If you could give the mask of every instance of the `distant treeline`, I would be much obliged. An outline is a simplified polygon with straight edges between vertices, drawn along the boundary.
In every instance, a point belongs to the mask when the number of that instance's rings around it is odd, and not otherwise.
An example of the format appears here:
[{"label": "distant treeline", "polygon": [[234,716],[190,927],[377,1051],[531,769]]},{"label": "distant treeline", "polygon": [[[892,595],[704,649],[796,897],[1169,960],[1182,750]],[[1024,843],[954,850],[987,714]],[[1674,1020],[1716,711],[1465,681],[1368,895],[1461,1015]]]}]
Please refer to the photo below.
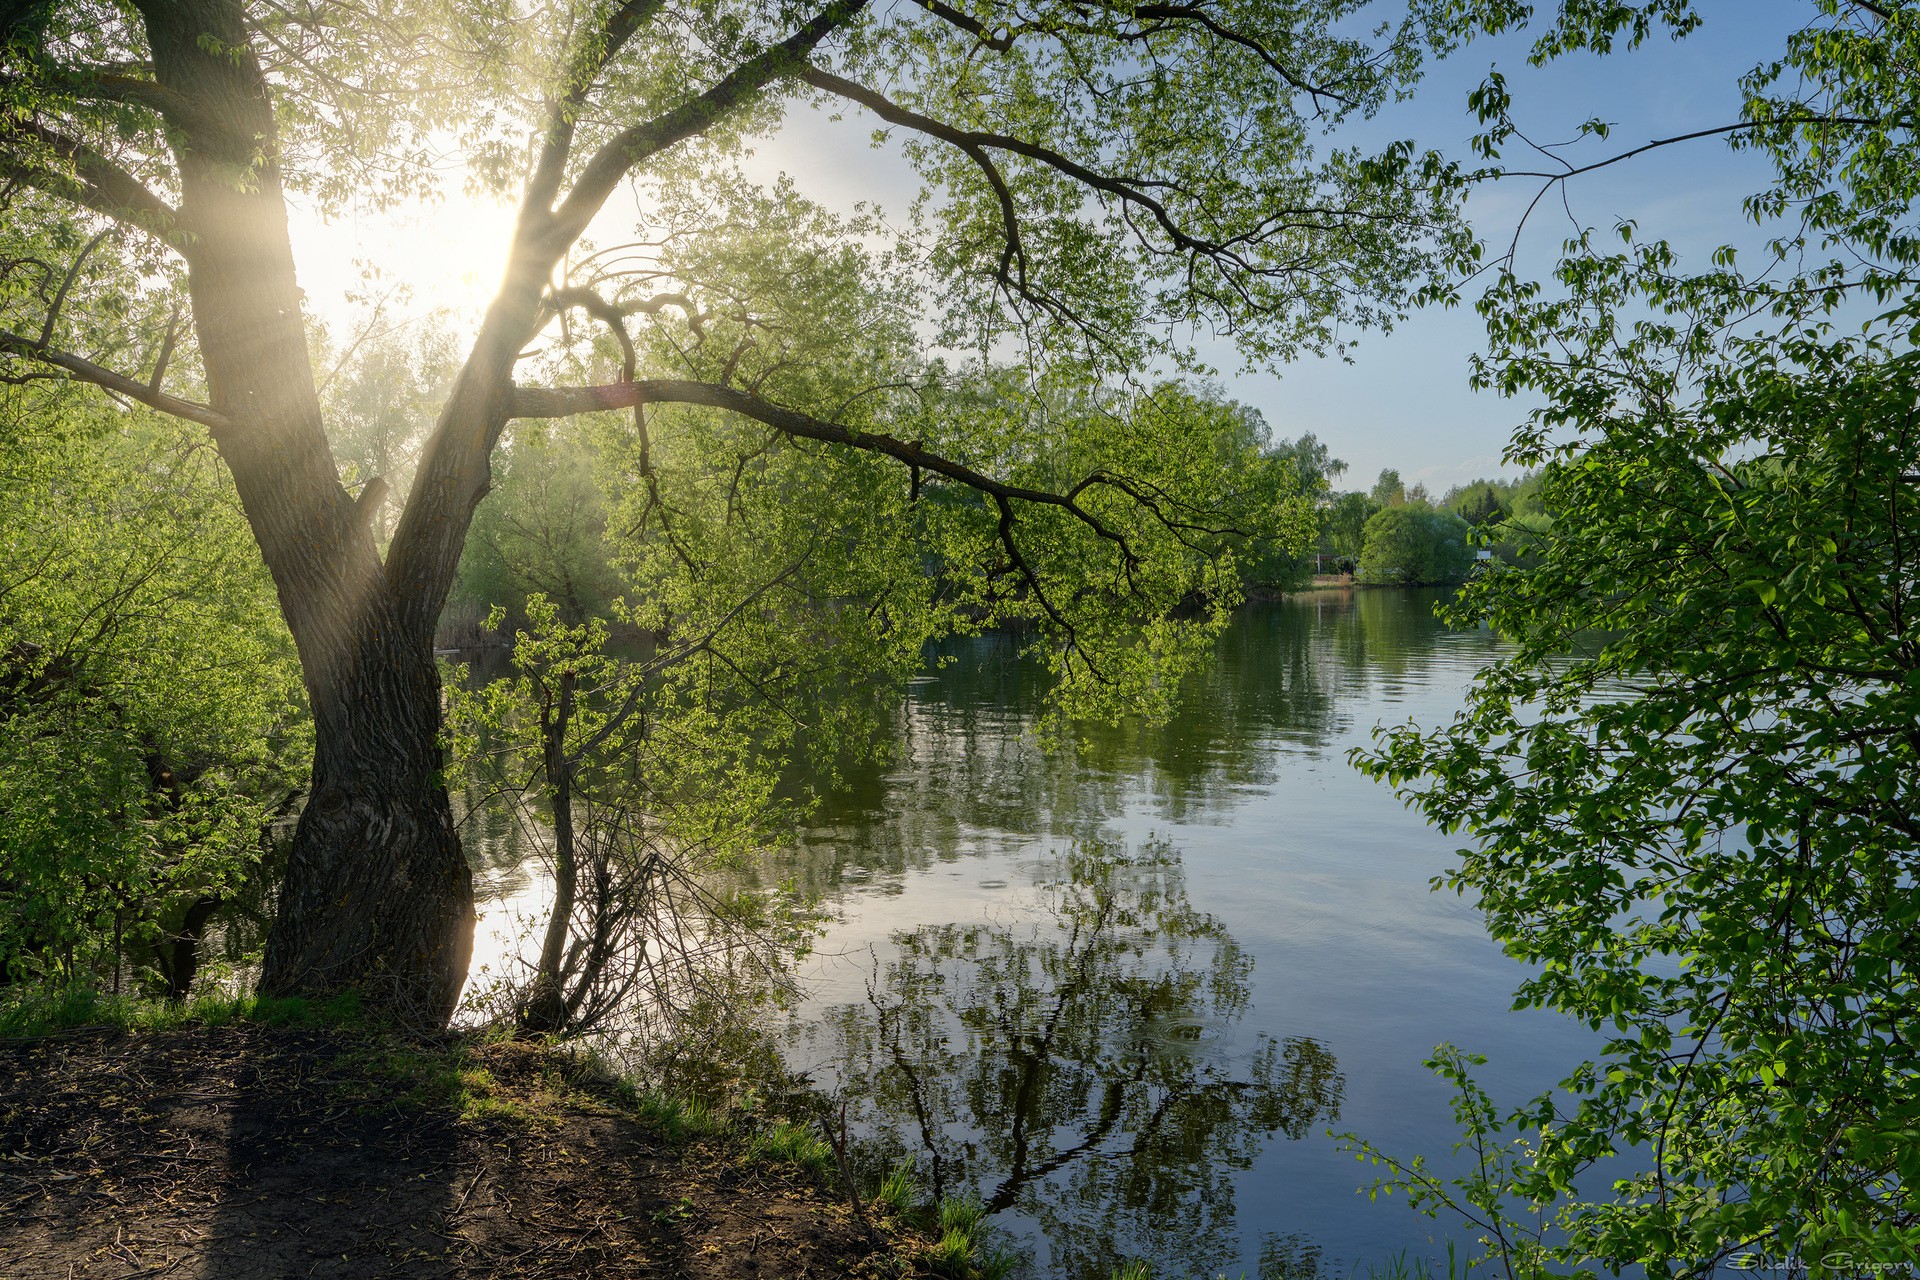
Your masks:
[{"label": "distant treeline", "polygon": [[1275,454],[1293,461],[1303,491],[1316,497],[1317,533],[1310,549],[1298,556],[1273,556],[1252,566],[1251,580],[1260,585],[1285,589],[1303,586],[1316,575],[1352,575],[1358,582],[1381,585],[1425,585],[1464,581],[1478,561],[1491,558],[1516,563],[1551,525],[1551,517],[1538,502],[1539,476],[1534,471],[1515,478],[1481,478],[1450,488],[1436,500],[1422,483],[1407,487],[1396,469],[1384,469],[1370,490],[1335,491],[1333,485],[1348,470],[1312,433],[1272,447]]}]

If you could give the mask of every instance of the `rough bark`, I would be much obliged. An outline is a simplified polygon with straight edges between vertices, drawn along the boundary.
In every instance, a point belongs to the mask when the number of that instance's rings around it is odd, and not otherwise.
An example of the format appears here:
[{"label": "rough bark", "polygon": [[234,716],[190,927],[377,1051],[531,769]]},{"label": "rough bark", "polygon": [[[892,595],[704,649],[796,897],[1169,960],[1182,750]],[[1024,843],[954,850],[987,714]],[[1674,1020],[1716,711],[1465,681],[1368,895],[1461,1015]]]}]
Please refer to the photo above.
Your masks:
[{"label": "rough bark", "polygon": [[281,188],[272,103],[238,6],[226,0],[142,4],[158,82],[195,103],[202,127],[174,130],[182,216],[196,232],[184,255],[211,407],[226,424],[212,429],[268,568],[301,661],[317,739],[309,800],[296,828],[282,900],[268,943],[260,989],[270,995],[323,995],[353,987],[389,1013],[432,1023],[449,1017],[465,975],[473,924],[471,875],[455,834],[441,775],[440,687],[431,652],[432,611],[405,609],[390,586],[370,531],[339,482],[315,391]]}]

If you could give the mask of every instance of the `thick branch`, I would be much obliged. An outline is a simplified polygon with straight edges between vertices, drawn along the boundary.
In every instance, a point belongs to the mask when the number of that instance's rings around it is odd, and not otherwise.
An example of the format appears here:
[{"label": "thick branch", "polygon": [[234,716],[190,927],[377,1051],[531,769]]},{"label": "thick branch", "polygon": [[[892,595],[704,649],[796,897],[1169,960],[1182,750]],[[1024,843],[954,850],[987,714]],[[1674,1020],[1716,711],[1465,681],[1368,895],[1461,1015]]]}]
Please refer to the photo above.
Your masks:
[{"label": "thick branch", "polygon": [[216,431],[230,431],[235,425],[232,420],[210,407],[167,394],[153,386],[119,374],[72,354],[47,347],[38,341],[0,329],[0,350],[57,367],[76,379],[96,385],[174,416],[206,426]]},{"label": "thick branch", "polygon": [[758,90],[800,72],[813,48],[862,9],[866,0],[834,0],[787,39],[768,48],[729,73],[698,96],[645,123],[628,128],[603,145],[587,163],[570,193],[554,214],[545,238],[549,249],[558,254],[580,236],[612,192],[632,169],[660,151],[701,133],[752,101]]},{"label": "thick branch", "polygon": [[170,124],[189,132],[208,132],[224,127],[217,117],[201,108],[193,99],[152,79],[150,67],[145,74],[132,74],[118,67],[68,66],[52,63],[34,64],[31,75],[0,78],[0,84],[17,85],[27,84],[81,101],[106,101],[150,110]]},{"label": "thick branch", "polygon": [[596,41],[582,48],[562,96],[550,106],[548,126],[542,141],[540,156],[529,181],[524,207],[550,210],[558,195],[573,141],[577,117],[600,74],[632,36],[664,7],[664,0],[639,0],[623,4],[610,14]]},{"label": "thick branch", "polygon": [[[181,214],[124,170],[87,146],[35,120],[10,119],[0,124],[0,145],[8,153],[0,157],[0,166],[31,185],[151,234],[177,249],[183,247]],[[53,154],[72,166],[71,174],[35,161],[33,151]]]}]

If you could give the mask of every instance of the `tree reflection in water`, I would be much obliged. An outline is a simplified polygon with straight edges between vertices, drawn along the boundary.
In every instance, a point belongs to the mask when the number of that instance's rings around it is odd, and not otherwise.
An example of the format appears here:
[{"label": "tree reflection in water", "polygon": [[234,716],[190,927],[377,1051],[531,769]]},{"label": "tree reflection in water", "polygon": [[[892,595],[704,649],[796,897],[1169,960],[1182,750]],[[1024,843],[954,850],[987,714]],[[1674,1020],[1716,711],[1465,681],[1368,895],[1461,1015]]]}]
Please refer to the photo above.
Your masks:
[{"label": "tree reflection in water", "polygon": [[[1130,852],[1098,841],[1079,843],[1041,875],[1038,905],[1012,922],[931,924],[893,935],[896,952],[871,978],[868,1002],[831,1008],[808,1033],[820,1060],[834,1062],[850,1112],[880,1145],[914,1158],[924,1186],[940,1195],[972,1194],[1038,1236],[1043,1274],[1097,1278],[1136,1256],[1203,1275],[1234,1268],[1238,1253],[1233,1174],[1251,1164],[1269,1135],[1299,1138],[1337,1117],[1344,1080],[1326,1046],[1306,1037],[1268,1038],[1235,1052],[1233,1031],[1248,1009],[1251,962],[1217,919],[1187,901],[1179,852],[1161,839]],[[1293,1240],[1277,1273],[1298,1280],[1318,1250]]]}]

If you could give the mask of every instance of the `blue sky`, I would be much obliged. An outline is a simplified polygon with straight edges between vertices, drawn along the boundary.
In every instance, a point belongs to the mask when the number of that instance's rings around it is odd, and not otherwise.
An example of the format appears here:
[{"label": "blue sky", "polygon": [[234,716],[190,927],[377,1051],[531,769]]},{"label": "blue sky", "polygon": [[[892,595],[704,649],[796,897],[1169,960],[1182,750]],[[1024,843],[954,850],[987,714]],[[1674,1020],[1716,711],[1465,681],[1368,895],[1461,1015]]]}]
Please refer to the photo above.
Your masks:
[{"label": "blue sky", "polygon": [[[1783,37],[1813,14],[1812,0],[1696,0],[1706,25],[1682,43],[1662,38],[1639,50],[1602,59],[1582,55],[1539,70],[1526,66],[1524,38],[1476,41],[1432,69],[1415,98],[1391,108],[1350,140],[1376,142],[1403,135],[1468,161],[1468,140],[1476,129],[1466,98],[1493,64],[1506,73],[1521,126],[1539,142],[1571,138],[1580,122],[1596,115],[1617,126],[1610,141],[1584,143],[1586,159],[1735,119],[1738,75],[1782,48]],[[1314,432],[1351,466],[1345,484],[1366,488],[1383,466],[1434,490],[1500,469],[1499,454],[1528,407],[1468,389],[1468,358],[1483,340],[1478,316],[1465,308],[1416,314],[1389,334],[1360,334],[1350,362],[1311,359],[1272,373],[1239,374],[1230,350],[1213,355],[1231,395],[1261,410],[1278,438]],[[1519,267],[1530,274],[1550,271],[1560,242],[1579,226],[1606,227],[1630,217],[1649,235],[1666,236],[1699,261],[1720,242],[1756,243],[1759,235],[1740,217],[1740,199],[1767,184],[1767,170],[1754,156],[1733,154],[1717,139],[1671,147],[1582,178],[1567,188],[1572,220],[1556,194],[1537,208],[1520,240]],[[342,301],[357,256],[385,264],[390,279],[416,276],[414,308],[441,305],[475,317],[495,282],[511,223],[509,210],[473,204],[452,194],[444,207],[399,218],[342,219],[328,226],[295,212],[302,281],[317,311],[338,328],[348,328],[352,311]],[[904,214],[914,191],[914,176],[896,156],[866,144],[874,122],[855,113],[835,123],[818,111],[800,111],[759,147],[752,169],[765,180],[782,170],[794,173],[803,192],[834,207],[865,198]],[[1539,186],[1516,180],[1485,189],[1472,200],[1469,211],[1484,235],[1504,245]]]},{"label": "blue sky", "polygon": [[[1473,43],[1433,70],[1414,99],[1389,111],[1374,127],[1465,157],[1475,124],[1466,104],[1468,94],[1495,64],[1507,76],[1517,122],[1540,143],[1574,138],[1581,121],[1597,116],[1618,126],[1609,140],[1582,143],[1587,159],[1735,120],[1738,76],[1783,48],[1784,37],[1813,13],[1806,0],[1700,0],[1705,25],[1682,42],[1662,38],[1630,53],[1572,58],[1537,70],[1526,65],[1526,41],[1509,37]],[[1382,467],[1397,467],[1409,483],[1421,479],[1437,494],[1451,484],[1494,472],[1512,428],[1531,407],[1468,388],[1468,359],[1484,339],[1478,315],[1464,308],[1416,314],[1391,334],[1363,336],[1350,365],[1327,359],[1294,365],[1275,376],[1231,378],[1234,395],[1260,408],[1279,437],[1314,431],[1351,465],[1347,485],[1366,488]],[[1517,265],[1526,274],[1550,272],[1561,243],[1581,226],[1604,228],[1632,217],[1646,234],[1669,238],[1695,261],[1722,243],[1757,243],[1759,235],[1741,216],[1740,199],[1767,184],[1769,170],[1750,153],[1732,154],[1720,140],[1702,140],[1656,151],[1567,184],[1571,218],[1555,193],[1539,204],[1522,233]],[[1486,189],[1471,202],[1470,214],[1483,235],[1504,247],[1540,184],[1513,179]]]},{"label": "blue sky", "polygon": [[[1409,137],[1467,161],[1475,125],[1467,97],[1495,64],[1506,75],[1520,126],[1538,142],[1573,138],[1581,122],[1597,116],[1618,126],[1609,140],[1584,143],[1587,159],[1737,119],[1739,75],[1782,49],[1784,37],[1813,15],[1809,0],[1697,0],[1706,25],[1682,42],[1662,37],[1631,53],[1571,58],[1539,70],[1526,65],[1527,38],[1477,40],[1431,70],[1415,98],[1390,108],[1353,138],[1362,142]],[[1209,353],[1231,395],[1261,410],[1277,438],[1314,432],[1351,466],[1344,485],[1365,488],[1384,466],[1397,468],[1409,484],[1423,480],[1436,495],[1452,484],[1499,471],[1502,448],[1529,406],[1468,388],[1468,358],[1483,342],[1479,317],[1466,307],[1415,314],[1390,334],[1361,333],[1351,361],[1308,360],[1271,373],[1238,374],[1231,350]],[[1701,259],[1720,243],[1758,243],[1759,235],[1741,219],[1740,199],[1768,182],[1765,163],[1710,139],[1664,149],[1586,177],[1567,189],[1573,218],[1553,194],[1529,218],[1520,243],[1519,269],[1544,274],[1552,268],[1560,243],[1579,225],[1605,228],[1626,217]],[[794,172],[806,192],[836,206],[863,197],[900,211],[911,201],[913,177],[895,157],[864,145],[875,122],[852,114],[838,124],[807,111],[759,148],[756,170]],[[1485,189],[1471,201],[1470,214],[1486,236],[1504,247],[1540,184],[1515,180]]]}]

